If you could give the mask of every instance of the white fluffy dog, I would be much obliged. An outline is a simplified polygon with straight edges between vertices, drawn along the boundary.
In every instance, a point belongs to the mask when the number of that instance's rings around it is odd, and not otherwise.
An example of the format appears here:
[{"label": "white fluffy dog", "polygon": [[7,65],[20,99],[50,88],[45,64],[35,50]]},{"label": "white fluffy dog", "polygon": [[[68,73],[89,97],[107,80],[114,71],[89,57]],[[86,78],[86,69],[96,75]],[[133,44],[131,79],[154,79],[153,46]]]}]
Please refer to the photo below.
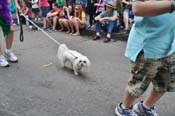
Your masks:
[{"label": "white fluffy dog", "polygon": [[66,62],[70,62],[75,75],[78,75],[79,72],[87,71],[88,70],[90,66],[90,62],[88,58],[85,56],[76,51],[68,49],[68,48],[65,44],[61,44],[58,49],[58,51],[57,56],[59,60],[62,67],[65,67]]}]

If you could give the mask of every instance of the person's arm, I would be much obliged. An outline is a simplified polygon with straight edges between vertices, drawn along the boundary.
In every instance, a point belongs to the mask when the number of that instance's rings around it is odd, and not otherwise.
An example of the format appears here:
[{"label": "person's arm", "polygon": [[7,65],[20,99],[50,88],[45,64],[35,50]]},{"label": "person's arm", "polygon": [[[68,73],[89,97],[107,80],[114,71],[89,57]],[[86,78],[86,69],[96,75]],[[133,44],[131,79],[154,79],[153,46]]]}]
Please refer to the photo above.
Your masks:
[{"label": "person's arm", "polygon": [[17,1],[18,0],[14,0],[15,5],[18,10],[21,11],[21,9]]},{"label": "person's arm", "polygon": [[104,6],[106,4],[104,3],[102,4],[96,3],[95,2],[94,6]]},{"label": "person's arm", "polygon": [[99,15],[95,17],[95,21],[99,21],[100,17],[100,15]]},{"label": "person's arm", "polygon": [[98,16],[95,17],[95,21],[100,21],[101,23],[105,21],[105,17],[104,19],[105,15],[104,16],[105,12],[100,13]]},{"label": "person's arm", "polygon": [[130,4],[132,3],[125,0],[122,0],[122,3],[124,3],[128,5],[132,5]]},{"label": "person's arm", "polygon": [[56,11],[52,13],[50,11],[47,16],[48,17],[50,17],[58,15],[58,12]]},{"label": "person's arm", "polygon": [[170,12],[174,9],[172,9],[173,6],[175,11],[175,2],[167,0],[165,2],[165,0],[163,1],[140,1],[132,2],[132,9],[135,16],[155,16]]},{"label": "person's arm", "polygon": [[104,20],[107,21],[114,21],[118,19],[118,16],[112,16],[110,17],[104,17]]},{"label": "person's arm", "polygon": [[65,9],[68,19],[70,18],[70,14],[69,9],[68,7],[65,7]]},{"label": "person's arm", "polygon": [[28,7],[24,10],[23,14],[24,12],[24,15],[26,15],[29,9]]},{"label": "person's arm", "polygon": [[114,10],[113,12],[112,10],[112,13],[113,15],[109,17],[105,16],[107,17],[104,17],[104,20],[107,21],[116,21],[118,18],[118,12]]}]

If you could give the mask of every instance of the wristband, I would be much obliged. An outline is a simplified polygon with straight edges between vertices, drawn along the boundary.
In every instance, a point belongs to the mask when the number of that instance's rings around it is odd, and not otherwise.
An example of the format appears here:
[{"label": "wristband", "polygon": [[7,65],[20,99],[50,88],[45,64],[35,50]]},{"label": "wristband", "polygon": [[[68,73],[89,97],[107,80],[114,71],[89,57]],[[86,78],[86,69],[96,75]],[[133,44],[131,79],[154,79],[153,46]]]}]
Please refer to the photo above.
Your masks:
[{"label": "wristband", "polygon": [[175,9],[175,1],[173,0],[169,1],[171,2],[171,9],[169,13],[172,13]]}]

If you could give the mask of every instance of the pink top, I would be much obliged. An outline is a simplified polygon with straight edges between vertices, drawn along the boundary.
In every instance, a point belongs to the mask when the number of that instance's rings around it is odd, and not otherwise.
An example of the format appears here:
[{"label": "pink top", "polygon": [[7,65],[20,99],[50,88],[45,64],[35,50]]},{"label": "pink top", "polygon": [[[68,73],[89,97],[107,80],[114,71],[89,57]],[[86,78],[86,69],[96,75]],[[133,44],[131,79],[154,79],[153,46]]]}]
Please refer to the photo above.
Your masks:
[{"label": "pink top", "polygon": [[[96,12],[101,12],[105,10],[104,7],[105,6],[97,6]],[[104,4],[108,1],[110,0],[97,0],[97,3],[102,4]]]},{"label": "pink top", "polygon": [[42,7],[48,7],[49,5],[48,0],[39,0],[39,6]]}]

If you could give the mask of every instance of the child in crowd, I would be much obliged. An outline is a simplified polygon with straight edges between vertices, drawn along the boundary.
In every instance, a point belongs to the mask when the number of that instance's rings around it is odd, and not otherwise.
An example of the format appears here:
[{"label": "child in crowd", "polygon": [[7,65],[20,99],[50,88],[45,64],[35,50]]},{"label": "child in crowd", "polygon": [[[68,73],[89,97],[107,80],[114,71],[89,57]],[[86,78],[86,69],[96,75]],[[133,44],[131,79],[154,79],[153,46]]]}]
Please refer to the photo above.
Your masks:
[{"label": "child in crowd", "polygon": [[41,10],[41,15],[43,19],[43,26],[44,24],[43,29],[46,30],[47,29],[46,26],[47,28],[46,22],[46,18],[48,11],[49,13],[50,7],[48,1],[49,0],[39,0],[39,6]]},{"label": "child in crowd", "polygon": [[32,11],[34,14],[35,19],[34,17],[35,20],[40,20],[40,14],[39,5],[38,4],[39,0],[32,0],[30,1],[32,5]]},{"label": "child in crowd", "polygon": [[[47,14],[46,19],[46,23],[49,27],[52,26],[52,31],[55,31],[53,32],[58,31],[54,28],[56,28],[57,21],[61,11],[61,8],[58,8],[57,4],[55,2],[53,3],[52,4],[52,10]],[[52,23],[53,21],[53,25]]]},{"label": "child in crowd", "polygon": [[66,34],[67,33],[70,33],[71,31],[69,24],[69,21],[73,15],[73,9],[71,5],[67,6],[69,7],[63,7],[63,13],[62,11],[63,15],[62,13],[63,16],[64,17],[59,19],[59,23],[61,27],[62,28],[58,31],[63,31],[65,27],[67,30]]},{"label": "child in crowd", "polygon": [[[27,17],[27,18],[32,19],[32,14],[31,10],[27,7],[24,1],[21,1],[19,5],[20,5],[22,13]],[[25,23],[30,29],[30,25],[29,21],[28,21],[23,17],[22,16],[23,20],[22,19],[23,23]]]},{"label": "child in crowd", "polygon": [[[71,29],[71,33],[70,34],[76,35],[74,36],[80,35],[80,29],[86,28],[85,27],[85,12],[83,10],[82,5],[77,5],[75,6],[74,17],[72,17],[72,18],[69,22]],[[75,31],[74,29],[75,27]]]}]

